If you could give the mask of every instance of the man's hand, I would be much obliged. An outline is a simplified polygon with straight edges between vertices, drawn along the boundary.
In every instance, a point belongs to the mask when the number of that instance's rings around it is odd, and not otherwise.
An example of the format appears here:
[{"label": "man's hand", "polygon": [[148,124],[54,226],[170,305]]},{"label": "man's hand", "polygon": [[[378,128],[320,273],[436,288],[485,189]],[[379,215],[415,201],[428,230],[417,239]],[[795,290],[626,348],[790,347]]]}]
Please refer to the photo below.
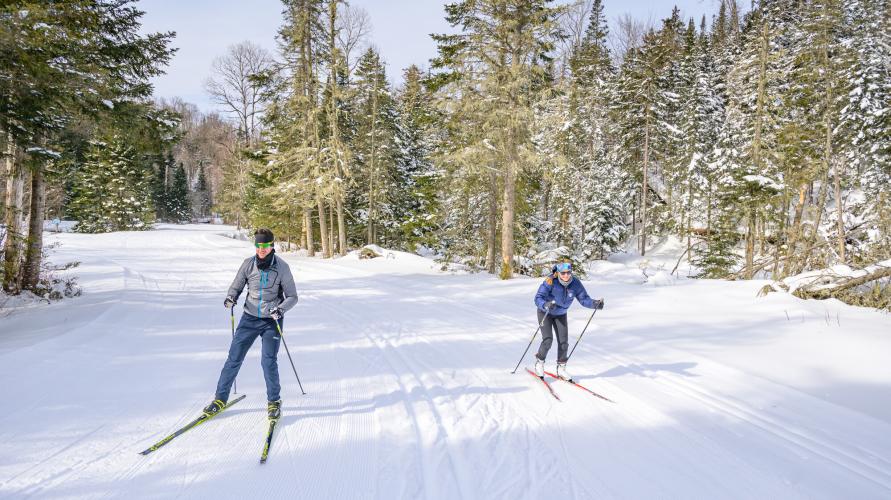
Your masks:
[{"label": "man's hand", "polygon": [[282,318],[284,313],[283,312],[279,307],[275,307],[270,310],[270,315],[273,319],[277,321],[281,319]]},{"label": "man's hand", "polygon": [[602,299],[597,299],[593,301],[593,308],[596,310],[602,310],[604,307],[604,299],[600,298]]},{"label": "man's hand", "polygon": [[230,296],[227,296],[225,300],[224,301],[224,306],[227,308],[231,308],[235,306],[236,302],[236,300]]}]

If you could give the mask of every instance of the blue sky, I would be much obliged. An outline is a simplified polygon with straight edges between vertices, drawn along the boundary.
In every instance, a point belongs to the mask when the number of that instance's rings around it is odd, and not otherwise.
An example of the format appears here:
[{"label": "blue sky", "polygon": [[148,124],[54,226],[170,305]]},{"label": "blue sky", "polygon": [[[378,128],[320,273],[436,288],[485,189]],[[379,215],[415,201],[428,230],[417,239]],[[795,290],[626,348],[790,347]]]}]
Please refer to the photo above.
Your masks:
[{"label": "blue sky", "polygon": [[[174,45],[179,49],[165,75],[154,80],[156,97],[178,96],[197,105],[204,111],[215,110],[203,90],[203,83],[209,75],[212,59],[226,52],[227,47],[245,40],[250,40],[276,53],[275,34],[281,23],[281,3],[277,0],[140,0],[137,6],[146,13],[143,19],[143,31],[177,31]],[[450,28],[444,19],[443,0],[350,0],[350,4],[364,8],[369,14],[373,27],[371,38],[387,62],[390,81],[398,83],[403,69],[413,63],[426,68],[428,60],[437,53],[429,33],[448,32]],[[653,18],[657,20],[670,14],[673,5],[678,5],[685,17],[700,18],[704,13],[709,19],[717,9],[718,0],[679,0],[675,1],[605,0],[606,15],[610,23],[625,12],[641,19]]]}]

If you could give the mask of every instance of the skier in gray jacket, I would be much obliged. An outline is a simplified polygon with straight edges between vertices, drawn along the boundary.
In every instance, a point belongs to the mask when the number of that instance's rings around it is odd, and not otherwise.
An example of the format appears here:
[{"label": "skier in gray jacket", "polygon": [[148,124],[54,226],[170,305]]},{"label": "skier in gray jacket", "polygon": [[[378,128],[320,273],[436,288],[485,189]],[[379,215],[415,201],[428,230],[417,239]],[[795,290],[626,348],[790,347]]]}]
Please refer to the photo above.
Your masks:
[{"label": "skier in gray jacket", "polygon": [[274,237],[270,229],[258,229],[254,235],[256,255],[245,260],[240,267],[225,299],[224,306],[230,308],[235,306],[241,293],[247,284],[248,289],[243,313],[231,342],[228,357],[222,369],[213,401],[203,410],[209,417],[222,410],[228,399],[231,387],[249,349],[258,336],[262,338],[262,353],[261,362],[267,389],[268,413],[269,419],[278,419],[281,414],[280,388],[277,356],[281,340],[278,329],[282,327],[284,313],[293,307],[298,301],[296,286],[288,264],[277,258],[273,247]]}]

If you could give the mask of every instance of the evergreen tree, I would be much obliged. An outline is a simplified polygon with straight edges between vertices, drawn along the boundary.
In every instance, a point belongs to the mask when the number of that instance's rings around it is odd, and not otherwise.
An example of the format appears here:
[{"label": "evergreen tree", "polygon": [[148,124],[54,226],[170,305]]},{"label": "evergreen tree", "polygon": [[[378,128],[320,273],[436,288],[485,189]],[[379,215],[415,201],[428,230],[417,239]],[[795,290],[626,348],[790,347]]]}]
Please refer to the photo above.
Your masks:
[{"label": "evergreen tree", "polygon": [[78,232],[95,233],[117,231],[150,229],[150,225],[154,218],[154,208],[152,202],[151,172],[141,166],[135,156],[133,148],[123,143],[119,137],[115,137],[108,143],[94,142],[87,156],[87,160],[76,176],[74,187],[74,195],[71,205],[72,210],[79,222],[76,228]]},{"label": "evergreen tree", "polygon": [[194,200],[193,204],[195,212],[201,217],[205,217],[207,216],[212,205],[212,200],[210,188],[207,182],[204,165],[200,165],[199,170],[196,187],[194,193]]},{"label": "evergreen tree", "polygon": [[840,149],[852,184],[863,196],[853,196],[850,208],[855,224],[848,236],[855,259],[864,264],[891,258],[891,165],[891,61],[891,3],[886,0],[851,0],[845,3],[845,13],[841,20],[848,28],[843,39],[848,48],[841,63],[841,70],[848,78],[839,94],[843,99],[840,115]]},{"label": "evergreen tree", "polygon": [[169,220],[169,207],[170,203],[168,194],[170,178],[170,173],[175,167],[175,163],[172,154],[168,153],[163,164],[158,165],[153,180],[153,202],[155,207],[157,220]]},{"label": "evergreen tree", "polygon": [[531,114],[536,95],[548,78],[546,65],[555,41],[563,36],[557,23],[558,9],[550,6],[551,0],[463,0],[446,5],[447,19],[452,26],[461,28],[458,35],[433,35],[439,46],[439,56],[434,61],[434,66],[446,70],[438,78],[444,82],[458,83],[462,92],[479,93],[485,113],[484,120],[489,123],[475,133],[477,139],[469,146],[475,151],[481,151],[479,145],[489,144],[496,153],[489,166],[503,172],[498,181],[502,187],[501,206],[501,277],[508,280],[514,272],[514,264],[518,207],[518,177],[531,166],[528,157],[532,147],[528,125],[532,120]]},{"label": "evergreen tree", "polygon": [[355,162],[355,177],[360,188],[355,192],[354,199],[358,206],[360,215],[359,219],[366,235],[365,242],[369,244],[390,244],[401,230],[398,226],[398,198],[407,186],[406,172],[396,169],[398,151],[396,141],[396,107],[387,82],[384,64],[375,48],[368,48],[360,59],[355,74],[353,97],[356,113],[356,136],[351,146]]},{"label": "evergreen tree", "polygon": [[437,194],[439,176],[433,164],[436,128],[440,118],[432,106],[432,94],[424,87],[422,70],[413,65],[404,71],[403,86],[396,97],[398,109],[396,128],[397,157],[396,162],[397,178],[404,180],[405,184],[395,206],[396,221],[401,226],[404,249],[415,250],[417,245],[434,246],[434,232],[436,228],[436,216],[439,209]]},{"label": "evergreen tree", "polygon": [[188,222],[191,218],[191,207],[189,187],[184,167],[181,163],[180,165],[174,169],[172,182],[168,191],[168,202],[167,209],[171,222],[180,223]]},{"label": "evergreen tree", "polygon": [[[3,289],[12,293],[37,285],[41,266],[46,181],[45,168],[60,155],[48,145],[61,143],[60,138],[72,120],[86,116],[100,116],[118,102],[142,99],[152,95],[148,79],[159,74],[174,52],[168,46],[173,33],[139,35],[140,19],[143,13],[131,5],[135,0],[106,0],[63,2],[20,1],[4,1],[0,7],[0,101],[0,135],[5,141],[9,187],[5,202],[7,236],[4,247]],[[25,249],[23,221],[24,163],[25,158],[36,160],[31,163],[31,199],[27,222],[29,238]]]}]

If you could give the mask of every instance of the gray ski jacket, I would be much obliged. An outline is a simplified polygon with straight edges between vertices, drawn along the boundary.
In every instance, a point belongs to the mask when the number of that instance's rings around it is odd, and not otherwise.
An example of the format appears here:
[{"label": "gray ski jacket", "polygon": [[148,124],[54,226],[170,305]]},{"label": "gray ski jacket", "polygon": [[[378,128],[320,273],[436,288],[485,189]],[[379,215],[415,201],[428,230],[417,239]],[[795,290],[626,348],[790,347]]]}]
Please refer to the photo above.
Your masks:
[{"label": "gray ski jacket", "polygon": [[273,255],[273,259],[268,269],[264,271],[260,270],[257,266],[255,257],[247,258],[240,267],[229,289],[228,295],[237,301],[244,287],[249,286],[244,306],[244,312],[253,316],[261,318],[269,318],[271,309],[277,307],[286,312],[299,302],[294,279],[287,263]]}]

